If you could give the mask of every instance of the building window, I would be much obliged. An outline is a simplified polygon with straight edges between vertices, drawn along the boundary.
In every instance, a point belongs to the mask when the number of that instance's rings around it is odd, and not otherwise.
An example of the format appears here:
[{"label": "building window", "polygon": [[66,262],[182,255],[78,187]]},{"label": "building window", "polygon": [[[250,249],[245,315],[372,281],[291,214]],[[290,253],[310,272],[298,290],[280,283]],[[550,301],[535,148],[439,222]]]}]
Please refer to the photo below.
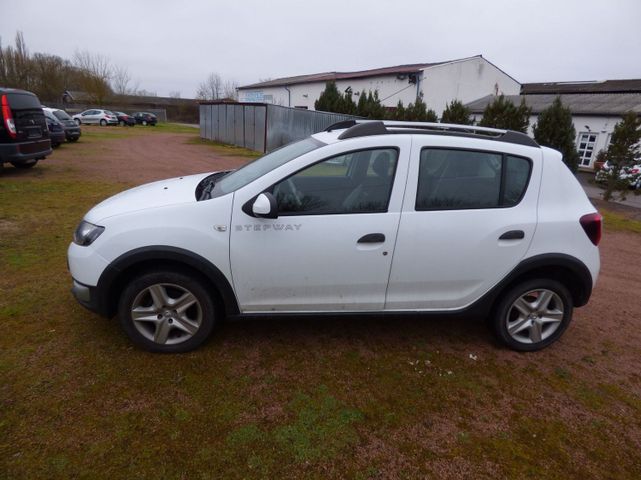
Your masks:
[{"label": "building window", "polygon": [[577,149],[579,154],[580,160],[580,166],[590,167],[592,161],[594,153],[594,148],[598,137],[598,133],[586,132],[581,132],[579,135],[578,147]]}]

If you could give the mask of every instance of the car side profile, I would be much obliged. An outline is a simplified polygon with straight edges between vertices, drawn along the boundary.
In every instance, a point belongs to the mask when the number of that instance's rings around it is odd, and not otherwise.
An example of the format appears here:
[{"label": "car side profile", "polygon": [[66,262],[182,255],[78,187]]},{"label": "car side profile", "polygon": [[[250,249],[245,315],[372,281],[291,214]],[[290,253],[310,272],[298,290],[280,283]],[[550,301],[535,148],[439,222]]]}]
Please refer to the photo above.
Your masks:
[{"label": "car side profile", "polygon": [[419,314],[445,318],[462,315],[486,318],[503,345],[522,351],[539,350],[557,341],[569,325],[574,308],[587,304],[600,269],[598,246],[602,220],[557,151],[541,147],[523,133],[470,126],[404,122],[348,121],[272,152],[234,171],[187,176],[143,185],[111,197],[89,211],[79,225],[67,252],[74,294],[82,305],[107,317],[118,316],[125,332],[136,345],[154,352],[184,352],[200,346],[223,317],[314,314]]},{"label": "car side profile", "polygon": [[96,109],[90,109],[72,116],[77,125],[88,124],[97,124],[101,126],[114,125],[118,124],[117,116],[112,112],[108,110]]},{"label": "car side profile", "polygon": [[149,125],[154,126],[157,124],[157,118],[154,114],[147,112],[136,112],[132,114],[132,115],[135,120],[136,124],[139,124],[145,126]]}]

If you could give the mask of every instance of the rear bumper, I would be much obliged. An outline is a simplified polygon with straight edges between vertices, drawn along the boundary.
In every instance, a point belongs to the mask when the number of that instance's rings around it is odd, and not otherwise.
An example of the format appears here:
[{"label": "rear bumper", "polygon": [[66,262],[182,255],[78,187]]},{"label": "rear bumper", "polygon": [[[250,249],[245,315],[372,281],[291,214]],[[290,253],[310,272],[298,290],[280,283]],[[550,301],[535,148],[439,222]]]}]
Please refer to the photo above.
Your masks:
[{"label": "rear bumper", "polygon": [[0,144],[0,162],[22,162],[37,159],[42,159],[52,153],[51,142],[48,138],[43,140],[22,142],[16,143]]}]

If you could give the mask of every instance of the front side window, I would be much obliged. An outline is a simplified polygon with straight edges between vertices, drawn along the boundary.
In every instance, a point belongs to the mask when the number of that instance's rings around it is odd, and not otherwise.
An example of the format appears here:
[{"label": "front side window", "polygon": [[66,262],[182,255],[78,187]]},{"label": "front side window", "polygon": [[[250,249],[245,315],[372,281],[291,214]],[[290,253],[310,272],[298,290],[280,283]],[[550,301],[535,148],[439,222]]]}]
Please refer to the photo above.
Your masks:
[{"label": "front side window", "polygon": [[287,178],[273,186],[271,192],[277,200],[279,215],[303,215],[365,213],[378,213],[387,211],[395,174],[398,157],[398,150],[394,148],[379,148],[352,152],[330,158],[315,164]]},{"label": "front side window", "polygon": [[421,151],[417,195],[415,208],[419,211],[424,210],[441,210],[509,207],[517,204],[525,193],[531,170],[531,163],[528,159],[492,152],[426,148]]}]

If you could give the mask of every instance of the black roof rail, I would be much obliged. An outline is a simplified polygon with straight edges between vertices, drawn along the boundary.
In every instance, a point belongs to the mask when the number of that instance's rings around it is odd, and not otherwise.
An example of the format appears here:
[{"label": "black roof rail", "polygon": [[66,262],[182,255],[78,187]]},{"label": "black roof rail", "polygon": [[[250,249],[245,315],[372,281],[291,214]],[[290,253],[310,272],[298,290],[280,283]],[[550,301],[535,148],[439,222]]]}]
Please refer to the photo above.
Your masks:
[{"label": "black roof rail", "polygon": [[334,130],[349,128],[357,124],[356,120],[345,120],[338,122],[331,125],[323,131],[330,132]]},{"label": "black roof rail", "polygon": [[326,131],[341,129],[347,129],[337,137],[341,140],[345,139],[366,136],[398,133],[415,134],[425,134],[455,136],[491,140],[539,148],[539,144],[529,136],[521,132],[468,125],[447,124],[423,122],[383,121],[368,121],[348,120],[331,125]]}]

